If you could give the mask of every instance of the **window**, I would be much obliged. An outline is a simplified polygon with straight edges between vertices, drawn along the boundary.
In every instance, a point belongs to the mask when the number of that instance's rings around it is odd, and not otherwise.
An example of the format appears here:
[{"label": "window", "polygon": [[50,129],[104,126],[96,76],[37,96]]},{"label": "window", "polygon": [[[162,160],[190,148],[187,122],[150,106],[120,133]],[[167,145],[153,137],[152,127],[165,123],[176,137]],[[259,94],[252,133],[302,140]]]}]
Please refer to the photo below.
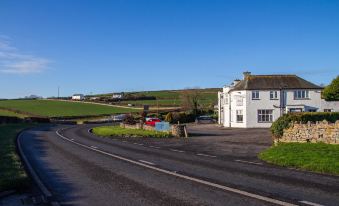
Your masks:
[{"label": "window", "polygon": [[242,123],[243,121],[243,111],[241,110],[236,110],[236,122],[238,123]]},{"label": "window", "polygon": [[227,106],[228,102],[228,96],[227,93],[224,97],[224,104],[226,104]]},{"label": "window", "polygon": [[294,99],[308,99],[309,97],[309,91],[305,90],[297,90],[295,91],[294,92]]},{"label": "window", "polygon": [[243,106],[243,98],[241,97],[237,97],[236,100],[236,106]]},{"label": "window", "polygon": [[278,99],[278,91],[270,91],[270,97],[271,101],[273,99]]},{"label": "window", "polygon": [[258,110],[258,122],[261,123],[265,123],[272,122],[273,120],[273,110]]},{"label": "window", "polygon": [[330,109],[324,109],[324,112],[332,112],[332,110]]},{"label": "window", "polygon": [[252,91],[252,99],[259,99],[259,91]]}]

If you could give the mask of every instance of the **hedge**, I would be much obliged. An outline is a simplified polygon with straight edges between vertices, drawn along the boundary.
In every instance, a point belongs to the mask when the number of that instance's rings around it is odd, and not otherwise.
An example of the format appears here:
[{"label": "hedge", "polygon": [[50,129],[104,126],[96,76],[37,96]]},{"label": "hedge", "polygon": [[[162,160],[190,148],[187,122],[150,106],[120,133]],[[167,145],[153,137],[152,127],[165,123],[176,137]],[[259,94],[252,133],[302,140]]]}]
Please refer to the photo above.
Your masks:
[{"label": "hedge", "polygon": [[339,120],[339,112],[306,112],[302,113],[292,113],[286,114],[280,117],[272,124],[271,129],[273,136],[278,138],[283,136],[283,130],[289,127],[291,123],[296,121],[299,122],[303,123],[307,123],[308,121],[313,122],[326,120],[333,123]]}]

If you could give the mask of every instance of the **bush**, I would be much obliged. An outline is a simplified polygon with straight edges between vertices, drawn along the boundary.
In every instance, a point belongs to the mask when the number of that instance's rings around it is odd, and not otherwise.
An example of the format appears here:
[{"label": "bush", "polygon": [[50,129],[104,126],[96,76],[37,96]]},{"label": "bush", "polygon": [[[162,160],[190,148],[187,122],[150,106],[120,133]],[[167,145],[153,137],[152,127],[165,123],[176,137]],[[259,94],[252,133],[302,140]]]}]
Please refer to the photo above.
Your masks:
[{"label": "bush", "polygon": [[173,121],[173,116],[171,112],[169,112],[165,117],[165,121],[168,122],[172,123]]},{"label": "bush", "polygon": [[127,115],[123,121],[124,125],[125,124],[133,125],[137,123],[136,122],[135,118],[131,115]]},{"label": "bush", "polygon": [[167,114],[165,118],[165,121],[169,122],[173,124],[175,124],[179,122],[181,123],[185,123],[194,122],[195,120],[195,115],[190,113],[180,112],[171,112]]},{"label": "bush", "polygon": [[272,124],[271,129],[273,136],[278,138],[283,136],[283,130],[289,127],[291,123],[296,121],[299,122],[303,123],[307,123],[308,121],[313,122],[326,120],[333,123],[337,121],[339,118],[339,112],[305,112],[303,113],[292,113],[286,114],[280,117]]}]

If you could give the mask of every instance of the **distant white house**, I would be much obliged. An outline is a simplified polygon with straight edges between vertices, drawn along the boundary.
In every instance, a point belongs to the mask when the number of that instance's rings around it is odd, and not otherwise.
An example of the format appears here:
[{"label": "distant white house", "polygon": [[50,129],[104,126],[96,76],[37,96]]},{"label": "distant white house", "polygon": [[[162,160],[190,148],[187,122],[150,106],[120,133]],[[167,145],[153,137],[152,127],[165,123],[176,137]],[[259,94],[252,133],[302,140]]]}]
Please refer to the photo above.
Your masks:
[{"label": "distant white house", "polygon": [[321,93],[323,88],[301,78],[295,75],[253,75],[249,72],[244,72],[244,76],[243,80],[236,80],[230,85],[223,87],[223,91],[218,93],[218,122],[225,127],[256,128],[254,127],[270,127],[272,122],[284,114],[290,112],[339,112],[339,101],[328,102],[321,98]]},{"label": "distant white house", "polygon": [[76,100],[81,101],[79,100],[84,100],[84,95],[82,94],[75,94],[72,96],[72,100]]},{"label": "distant white house", "polygon": [[112,99],[123,99],[124,95],[124,93],[122,92],[120,93],[113,93],[112,95]]}]

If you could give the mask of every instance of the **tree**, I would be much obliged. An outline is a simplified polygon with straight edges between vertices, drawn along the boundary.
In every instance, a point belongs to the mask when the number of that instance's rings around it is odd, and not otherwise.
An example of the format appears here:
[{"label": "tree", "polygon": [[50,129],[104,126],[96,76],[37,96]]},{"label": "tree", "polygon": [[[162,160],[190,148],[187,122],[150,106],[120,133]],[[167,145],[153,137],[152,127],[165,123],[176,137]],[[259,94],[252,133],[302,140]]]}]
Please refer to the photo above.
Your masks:
[{"label": "tree", "polygon": [[199,90],[195,89],[185,89],[187,90],[183,90],[181,96],[180,95],[181,99],[182,108],[188,111],[190,111],[193,113],[191,114],[198,115],[200,112],[200,104],[201,96]]},{"label": "tree", "polygon": [[327,101],[339,101],[339,76],[338,76],[334,79],[333,79],[330,85],[326,86],[324,90],[323,91],[323,98]]}]

